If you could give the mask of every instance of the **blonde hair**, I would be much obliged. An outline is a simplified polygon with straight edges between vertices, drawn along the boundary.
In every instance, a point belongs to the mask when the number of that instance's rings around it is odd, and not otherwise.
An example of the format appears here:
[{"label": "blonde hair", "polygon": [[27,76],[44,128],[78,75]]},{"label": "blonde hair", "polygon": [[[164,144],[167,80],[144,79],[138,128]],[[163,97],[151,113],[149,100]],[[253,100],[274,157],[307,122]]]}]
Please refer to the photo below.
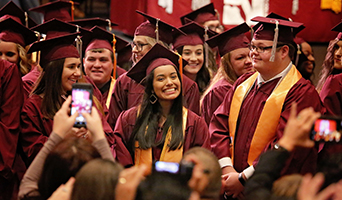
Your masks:
[{"label": "blonde hair", "polygon": [[22,76],[23,76],[31,71],[31,66],[30,59],[28,57],[26,49],[19,44],[16,43],[17,48],[19,57],[18,64],[18,66]]},{"label": "blonde hair", "polygon": [[[141,36],[145,37],[147,44],[148,44],[152,47],[157,43],[156,39],[148,36],[140,35]],[[166,43],[162,41],[157,42],[162,45],[168,49],[171,49],[169,45]],[[133,63],[136,63],[137,62],[133,54],[132,55],[131,60],[132,58]]]}]

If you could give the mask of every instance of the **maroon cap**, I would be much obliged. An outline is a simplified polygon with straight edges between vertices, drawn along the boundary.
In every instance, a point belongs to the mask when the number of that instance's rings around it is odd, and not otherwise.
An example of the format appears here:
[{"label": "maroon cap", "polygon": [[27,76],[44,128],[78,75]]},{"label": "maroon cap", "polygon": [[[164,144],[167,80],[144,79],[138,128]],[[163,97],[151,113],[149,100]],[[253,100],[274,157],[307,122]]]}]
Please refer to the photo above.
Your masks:
[{"label": "maroon cap", "polygon": [[74,57],[75,58],[80,58],[80,56],[77,49],[73,44],[78,34],[79,33],[74,33],[72,34],[66,35],[59,37],[38,42],[33,43],[28,51],[28,53],[39,51],[41,51],[41,54],[40,65],[44,68],[46,64],[52,61],[64,58]]},{"label": "maroon cap", "polygon": [[253,39],[260,40],[274,40],[275,31],[276,27],[276,23],[278,23],[278,29],[279,31],[277,41],[287,43],[291,43],[298,32],[304,28],[303,23],[289,21],[287,20],[273,18],[263,17],[256,17],[250,20],[260,22],[260,25],[254,34]]},{"label": "maroon cap", "polygon": [[334,31],[339,32],[339,33],[336,38],[339,40],[342,40],[342,20],[341,22],[332,28],[331,31]]},{"label": "maroon cap", "polygon": [[50,20],[55,18],[64,21],[71,21],[73,20],[72,13],[71,14],[73,5],[78,5],[78,3],[75,3],[71,1],[59,0],[56,1],[47,3],[43,5],[30,9],[30,11],[38,12],[43,14],[44,16],[44,22],[46,22]]},{"label": "maroon cap", "polygon": [[245,23],[243,23],[233,28],[213,37],[206,41],[210,47],[214,48],[214,47],[218,46],[220,56],[223,56],[233,50],[240,48],[248,48],[249,40],[244,33],[245,33],[250,30],[250,27]]},{"label": "maroon cap", "polygon": [[[131,69],[127,72],[127,76],[128,76],[134,80],[139,83],[149,74],[151,73],[151,71],[160,66],[165,65],[170,65],[174,66],[178,69],[181,67],[179,61],[180,56],[169,50],[163,46],[158,43],[156,43]],[[187,65],[186,61],[182,59],[182,65]]]},{"label": "maroon cap", "polygon": [[76,25],[65,22],[58,19],[52,19],[42,24],[36,26],[30,29],[36,31],[42,34],[46,34],[46,39],[51,39],[57,37],[63,36],[64,35],[68,35],[71,33],[80,32],[80,35],[83,35],[87,33],[89,33],[91,32],[87,30],[82,28],[77,27]]},{"label": "maroon cap", "polygon": [[[179,28],[182,31],[188,35],[181,35],[177,36],[173,43],[173,48],[176,49],[182,46],[187,45],[199,45],[199,44],[203,45],[204,43],[205,37],[204,39],[205,33],[206,33],[204,28],[200,25],[198,23],[191,21],[193,22],[188,23],[185,25]],[[208,29],[207,32],[208,38],[210,38],[217,34],[216,33]]]},{"label": "maroon cap", "polygon": [[0,40],[7,42],[11,42],[19,44],[23,47],[24,47],[32,43],[37,40],[37,37],[35,33],[18,22],[11,18],[9,18],[2,21],[0,21]]},{"label": "maroon cap", "polygon": [[81,26],[81,27],[89,30],[95,26],[102,27],[100,28],[107,29],[108,26],[110,30],[113,26],[118,26],[118,24],[112,22],[108,19],[104,19],[97,17],[95,18],[88,18],[71,21],[68,22],[70,23]]},{"label": "maroon cap", "polygon": [[295,39],[294,37],[294,42],[297,44],[301,44],[305,42],[306,41],[302,38],[296,37]]},{"label": "maroon cap", "polygon": [[[25,12],[12,1],[9,1],[7,4],[0,9],[0,14],[2,20],[3,16],[5,19],[9,17],[8,16],[12,17],[15,21],[19,22],[23,25],[29,28],[37,25],[37,23],[32,20],[32,18],[25,14]],[[27,18],[27,22],[26,24],[26,20]],[[25,25],[27,24],[28,26]]]},{"label": "maroon cap", "polygon": [[217,18],[216,13],[213,2],[209,4],[204,6],[185,15],[180,18],[183,26],[186,22],[185,18],[187,18],[200,24],[202,24],[206,22],[206,21],[217,20],[218,20],[218,16]]},{"label": "maroon cap", "polygon": [[142,15],[149,20],[148,21],[144,22],[137,27],[134,34],[135,35],[140,36],[138,35],[147,36],[156,39],[157,39],[156,30],[156,25],[158,21],[158,26],[159,40],[160,40],[168,44],[172,43],[174,36],[181,34],[186,34],[181,31],[175,27],[155,17],[148,15],[147,14],[140,11],[135,11],[138,13]]},{"label": "maroon cap", "polygon": [[130,61],[132,56],[132,49],[131,45],[128,45],[123,48],[117,51],[117,65],[121,66],[125,63]]},{"label": "maroon cap", "polygon": [[91,49],[104,48],[110,50],[112,53],[113,51],[113,38],[114,40],[113,34],[100,27],[96,26],[91,29],[90,28],[91,32],[90,34],[86,34],[82,39],[83,39],[83,44],[85,48],[85,52],[86,52]]}]

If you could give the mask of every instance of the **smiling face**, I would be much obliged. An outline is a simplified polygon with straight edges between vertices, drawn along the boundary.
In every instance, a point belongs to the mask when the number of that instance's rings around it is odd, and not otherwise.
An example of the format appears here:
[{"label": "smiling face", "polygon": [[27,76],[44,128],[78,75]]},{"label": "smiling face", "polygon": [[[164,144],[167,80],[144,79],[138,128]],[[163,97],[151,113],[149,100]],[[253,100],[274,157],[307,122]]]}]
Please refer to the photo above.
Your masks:
[{"label": "smiling face", "polygon": [[70,91],[71,91],[72,87],[72,84],[76,83],[78,79],[79,79],[81,75],[81,71],[80,69],[81,63],[79,58],[65,58],[61,80],[62,84],[62,87],[65,92]]},{"label": "smiling face", "polygon": [[175,99],[180,95],[181,91],[180,79],[179,78],[176,70],[174,66],[170,65],[164,65],[158,67],[154,69],[153,87],[153,91],[154,90],[156,97],[157,95],[159,103],[168,101],[171,102]]},{"label": "smiling face", "polygon": [[198,71],[202,68],[204,61],[204,54],[203,45],[199,44],[201,45],[185,45],[183,48],[182,55],[183,59],[187,61],[188,63],[189,64],[184,67],[184,74],[186,75],[193,80],[196,78]]},{"label": "smiling face", "polygon": [[334,49],[334,62],[333,67],[337,69],[342,69],[342,42],[341,40],[337,42],[334,47],[335,51]]},{"label": "smiling face", "polygon": [[240,49],[236,49],[230,52],[230,61],[232,65],[234,71],[237,76],[238,77],[245,73],[249,72],[254,71],[254,69],[252,65],[251,59],[249,55],[249,49],[247,48],[238,48]]},{"label": "smiling face", "polygon": [[110,80],[112,71],[113,69],[113,65],[111,56],[111,52],[107,49],[102,49],[100,50],[91,50],[87,51],[84,60],[84,64],[85,72],[98,88],[101,88]]},{"label": "smiling face", "polygon": [[[153,45],[149,44],[147,40],[147,36],[138,35],[135,35],[133,40],[133,44],[135,44],[132,48],[132,50],[133,62],[137,62],[151,49]],[[141,46],[141,49],[138,48],[138,46]]]},{"label": "smiling face", "polygon": [[18,64],[19,59],[19,55],[17,45],[16,43],[10,42],[0,41],[0,59],[9,61],[9,62],[13,63]]}]

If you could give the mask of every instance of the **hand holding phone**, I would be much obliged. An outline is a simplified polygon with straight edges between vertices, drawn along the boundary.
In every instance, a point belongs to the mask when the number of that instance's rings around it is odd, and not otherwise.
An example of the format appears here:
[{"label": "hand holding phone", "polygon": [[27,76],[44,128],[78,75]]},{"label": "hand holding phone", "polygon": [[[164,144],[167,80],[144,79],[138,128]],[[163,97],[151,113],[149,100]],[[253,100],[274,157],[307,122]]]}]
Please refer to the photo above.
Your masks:
[{"label": "hand holding phone", "polygon": [[72,98],[71,111],[71,115],[73,115],[77,110],[79,114],[77,115],[74,127],[86,127],[86,120],[82,114],[84,112],[91,113],[92,107],[92,103],[93,89],[91,84],[85,83],[74,83],[72,87]]},{"label": "hand holding phone", "polygon": [[312,130],[311,137],[312,140],[319,142],[340,142],[341,140],[342,126],[342,119],[341,117],[323,116],[316,120]]}]

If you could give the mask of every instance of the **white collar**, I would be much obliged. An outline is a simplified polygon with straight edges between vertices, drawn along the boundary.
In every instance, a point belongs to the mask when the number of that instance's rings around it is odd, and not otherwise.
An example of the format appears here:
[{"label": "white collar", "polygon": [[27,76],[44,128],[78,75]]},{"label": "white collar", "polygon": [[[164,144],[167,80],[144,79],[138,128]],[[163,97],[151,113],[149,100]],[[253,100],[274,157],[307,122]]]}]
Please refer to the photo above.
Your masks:
[{"label": "white collar", "polygon": [[269,82],[278,78],[282,78],[281,79],[278,83],[282,82],[281,81],[287,74],[290,70],[292,66],[292,62],[290,62],[288,66],[281,72],[270,79],[266,81],[262,78],[260,74],[258,75],[257,80],[257,84],[259,85]]}]

